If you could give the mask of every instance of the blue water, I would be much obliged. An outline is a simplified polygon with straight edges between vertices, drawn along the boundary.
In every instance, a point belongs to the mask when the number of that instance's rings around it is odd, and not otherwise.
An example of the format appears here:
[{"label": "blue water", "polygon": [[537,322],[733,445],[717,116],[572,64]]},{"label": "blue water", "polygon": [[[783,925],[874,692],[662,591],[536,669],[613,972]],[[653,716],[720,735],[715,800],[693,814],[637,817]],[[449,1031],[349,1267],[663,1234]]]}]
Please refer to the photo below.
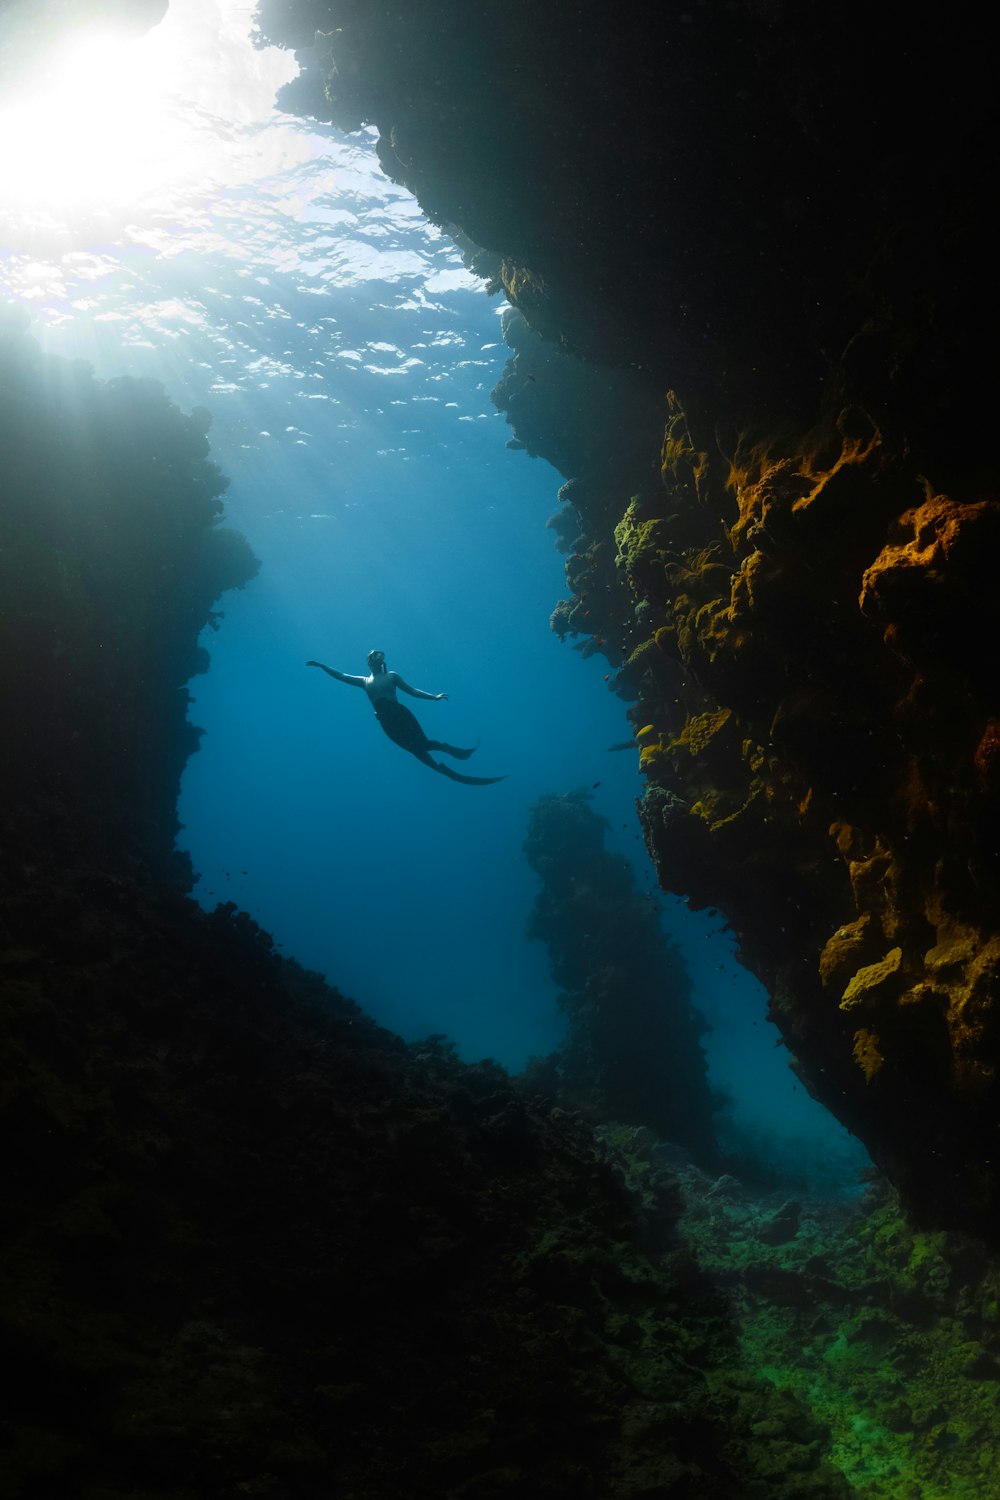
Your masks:
[{"label": "blue water", "polygon": [[[206,732],[184,778],[179,811],[204,906],[233,900],[272,934],[282,951],[323,974],[383,1024],[409,1039],[444,1031],[468,1060],[490,1055],[513,1070],[557,1044],[562,1028],[545,950],[524,937],[536,883],[521,853],[530,808],[540,795],[585,787],[687,960],[697,1002],[714,1028],[706,1041],[713,1081],[732,1096],[738,1125],[768,1138],[770,1155],[803,1161],[817,1176],[849,1180],[866,1156],[796,1082],[758,986],[735,962],[721,923],[656,893],[633,807],[642,787],[635,754],[608,751],[631,734],[623,703],[607,688],[603,659],[587,659],[548,630],[549,612],[565,591],[562,559],[546,526],[562,478],[543,462],[505,448],[510,432],[488,398],[504,367],[499,305],[465,270],[453,244],[425,223],[412,199],[380,178],[369,134],[345,139],[270,112],[272,89],[254,62],[254,110],[232,111],[245,60],[246,4],[190,6],[173,0],[171,26],[228,17],[227,86],[214,101],[175,98],[173,106],[228,143],[228,165],[62,217],[58,204],[5,209],[0,293],[30,308],[35,336],[47,350],[90,360],[100,376],[154,375],[181,406],[209,409],[213,458],[231,478],[226,521],[245,534],[263,565],[256,580],[222,600],[219,630],[204,633],[212,669],[191,683],[193,721]],[[445,703],[410,703],[430,737],[481,746],[465,770],[507,778],[493,787],[464,787],[437,776],[385,739],[363,694],[304,666],[309,657],[357,674],[374,646],[416,687],[450,695]]]}]

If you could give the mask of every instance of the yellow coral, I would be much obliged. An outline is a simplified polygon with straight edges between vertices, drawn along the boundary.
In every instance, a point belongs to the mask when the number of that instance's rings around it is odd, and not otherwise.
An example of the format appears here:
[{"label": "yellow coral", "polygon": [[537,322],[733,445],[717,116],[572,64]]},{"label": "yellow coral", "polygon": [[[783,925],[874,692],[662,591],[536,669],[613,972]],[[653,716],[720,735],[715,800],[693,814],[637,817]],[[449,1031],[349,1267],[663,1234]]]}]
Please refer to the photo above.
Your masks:
[{"label": "yellow coral", "polygon": [[686,722],[679,738],[678,744],[684,744],[693,757],[701,754],[712,740],[724,729],[732,717],[732,711],[726,707],[715,712],[708,712],[691,716]]},{"label": "yellow coral", "polygon": [[644,661],[646,666],[651,665],[650,654],[656,652],[656,638],[650,637],[641,642],[632,652],[626,660],[625,666],[629,671],[638,672],[645,670]]},{"label": "yellow coral", "polygon": [[665,755],[665,747],[659,738],[644,746],[640,753],[640,767],[648,768]]},{"label": "yellow coral", "polygon": [[742,742],[741,753],[752,775],[757,776],[764,768],[766,761],[766,754],[765,749],[750,739],[746,739]]},{"label": "yellow coral", "polygon": [[902,951],[897,945],[882,960],[864,966],[855,973],[845,989],[840,1004],[840,1010],[850,1010],[874,998],[884,998],[887,993],[895,994],[901,986],[899,980],[902,963]]},{"label": "yellow coral", "polygon": [[855,1033],[853,1053],[855,1060],[869,1082],[881,1069],[885,1061],[884,1057],[879,1048],[879,1039],[876,1033],[868,1029],[860,1029]]}]

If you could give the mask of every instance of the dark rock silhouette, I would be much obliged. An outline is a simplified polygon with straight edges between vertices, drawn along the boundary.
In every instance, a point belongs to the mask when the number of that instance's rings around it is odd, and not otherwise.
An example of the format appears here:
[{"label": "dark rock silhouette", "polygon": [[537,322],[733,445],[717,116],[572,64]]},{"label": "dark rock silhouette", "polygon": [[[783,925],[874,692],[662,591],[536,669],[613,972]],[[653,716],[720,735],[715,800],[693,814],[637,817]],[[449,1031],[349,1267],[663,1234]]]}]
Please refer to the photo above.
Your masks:
[{"label": "dark rock silhouette", "polygon": [[[208,412],[181,413],[156,382],[126,378],[100,382],[86,363],[44,356],[16,313],[0,320],[0,440],[5,470],[0,584],[3,636],[0,683],[6,718],[0,744],[0,789],[15,830],[23,810],[28,840],[37,836],[39,810],[43,808],[48,843],[67,857],[150,860],[185,890],[191,882],[189,862],[174,851],[180,774],[200,735],[187,721],[188,679],[208,668],[208,655],[197,641],[204,626],[219,621],[212,607],[226,590],[244,586],[260,566],[242,535],[219,524],[228,480],[208,457]],[[4,855],[14,853],[9,834]]]},{"label": "dark rock silhouette", "polygon": [[605,848],[606,821],[592,809],[587,791],[541,798],[532,811],[525,847],[526,857],[542,883],[528,926],[529,935],[547,943],[561,1008],[568,1015],[568,1037],[554,1057],[556,1096],[563,1106],[579,1109],[594,1122],[613,1120],[650,1127],[657,1135],[686,1147],[696,1158],[707,1164],[714,1158],[713,1099],[708,1086],[705,1055],[698,1041],[706,1025],[691,1003],[690,984],[681,956],[663,935],[657,903],[637,890],[630,863]]}]

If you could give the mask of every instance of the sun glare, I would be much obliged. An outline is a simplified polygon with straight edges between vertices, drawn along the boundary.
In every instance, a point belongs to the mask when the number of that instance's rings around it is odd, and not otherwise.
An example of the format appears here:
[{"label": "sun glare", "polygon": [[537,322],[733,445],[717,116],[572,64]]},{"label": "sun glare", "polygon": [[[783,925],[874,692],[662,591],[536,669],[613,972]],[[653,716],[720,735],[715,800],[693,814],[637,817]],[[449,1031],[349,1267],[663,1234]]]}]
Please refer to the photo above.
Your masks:
[{"label": "sun glare", "polygon": [[112,207],[134,199],[150,186],[186,170],[184,128],[170,108],[169,81],[158,61],[155,47],[98,33],[77,37],[44,71],[33,86],[0,110],[0,188],[8,202],[49,206],[64,213],[78,207]]},{"label": "sun glare", "polygon": [[0,201],[6,213],[38,212],[64,223],[85,214],[129,210],[177,183],[206,190],[227,179],[229,148],[241,128],[270,113],[275,87],[296,71],[286,54],[251,52],[249,0],[222,0],[198,5],[179,0],[161,24],[143,36],[126,38],[95,29],[77,33],[12,95],[0,100]]}]

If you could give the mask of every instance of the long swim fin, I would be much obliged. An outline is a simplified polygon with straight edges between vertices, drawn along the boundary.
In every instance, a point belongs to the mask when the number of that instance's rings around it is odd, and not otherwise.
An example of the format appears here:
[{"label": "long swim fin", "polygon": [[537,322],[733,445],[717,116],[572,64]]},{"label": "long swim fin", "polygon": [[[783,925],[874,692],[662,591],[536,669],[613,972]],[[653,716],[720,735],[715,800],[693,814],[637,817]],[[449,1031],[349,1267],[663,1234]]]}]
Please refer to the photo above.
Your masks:
[{"label": "long swim fin", "polygon": [[491,784],[504,780],[505,776],[493,777],[475,777],[462,774],[443,764],[432,762],[436,770],[450,779],[466,784],[475,785],[484,785]]}]

